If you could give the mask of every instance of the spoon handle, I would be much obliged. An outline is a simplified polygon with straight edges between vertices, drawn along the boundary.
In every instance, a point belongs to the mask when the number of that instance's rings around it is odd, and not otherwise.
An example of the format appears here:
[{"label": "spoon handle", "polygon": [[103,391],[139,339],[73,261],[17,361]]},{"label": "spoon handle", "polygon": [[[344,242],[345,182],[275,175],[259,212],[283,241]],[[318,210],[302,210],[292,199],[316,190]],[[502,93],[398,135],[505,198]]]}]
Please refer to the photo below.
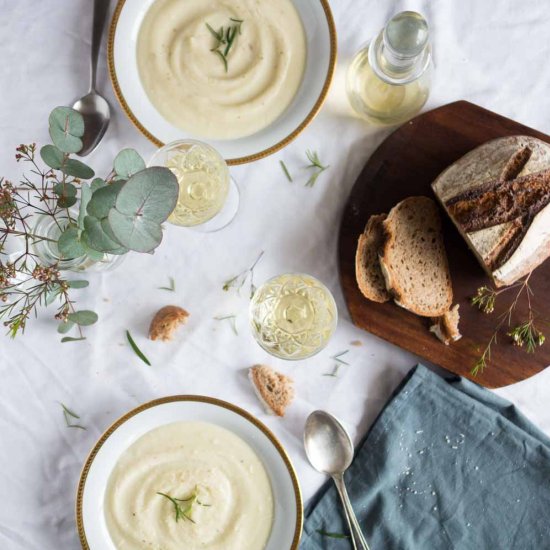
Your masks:
[{"label": "spoon handle", "polygon": [[370,550],[368,545],[364,537],[351,503],[348,496],[343,475],[333,476],[336,487],[343,504],[350,531],[351,540],[354,550]]},{"label": "spoon handle", "polygon": [[94,0],[93,24],[92,31],[91,57],[90,74],[90,91],[95,91],[96,85],[96,75],[97,65],[102,36],[108,12],[110,0]]}]

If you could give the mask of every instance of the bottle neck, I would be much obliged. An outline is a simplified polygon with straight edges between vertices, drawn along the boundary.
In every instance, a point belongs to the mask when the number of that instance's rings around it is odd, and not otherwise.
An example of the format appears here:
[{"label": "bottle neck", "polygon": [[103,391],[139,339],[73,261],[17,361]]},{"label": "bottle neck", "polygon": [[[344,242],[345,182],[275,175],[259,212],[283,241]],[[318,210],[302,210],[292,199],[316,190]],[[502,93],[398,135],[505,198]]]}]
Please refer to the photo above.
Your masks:
[{"label": "bottle neck", "polygon": [[384,29],[382,29],[378,35],[374,38],[369,47],[368,54],[369,63],[377,76],[382,80],[390,84],[399,85],[403,85],[414,81],[421,77],[424,72],[428,69],[431,61],[431,49],[428,43],[419,55],[412,57],[408,57],[400,54],[389,46],[384,39]]}]

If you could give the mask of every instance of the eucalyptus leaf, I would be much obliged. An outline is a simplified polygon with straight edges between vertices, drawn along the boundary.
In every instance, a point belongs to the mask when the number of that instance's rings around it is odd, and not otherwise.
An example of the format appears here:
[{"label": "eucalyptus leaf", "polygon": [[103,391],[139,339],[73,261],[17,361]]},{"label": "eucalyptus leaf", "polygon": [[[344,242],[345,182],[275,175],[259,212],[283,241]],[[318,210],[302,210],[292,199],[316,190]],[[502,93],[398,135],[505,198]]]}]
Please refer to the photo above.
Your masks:
[{"label": "eucalyptus leaf", "polygon": [[[124,185],[117,197],[115,206],[118,212],[127,216],[144,218],[159,224],[166,220],[175,207],[178,199],[179,189],[176,177],[168,168],[160,167],[152,167],[141,171],[130,178]],[[116,235],[116,228],[111,224]]]},{"label": "eucalyptus leaf", "polygon": [[62,168],[64,157],[63,152],[53,145],[44,145],[40,150],[40,155],[45,164],[51,168],[58,170]]},{"label": "eucalyptus leaf", "polygon": [[82,149],[83,143],[81,139],[70,134],[56,127],[50,127],[49,131],[51,139],[56,146],[63,152],[68,154],[72,153],[76,153]]},{"label": "eucalyptus leaf", "polygon": [[80,161],[75,159],[67,159],[67,160],[61,169],[65,174],[81,179],[90,179],[94,177],[95,173],[92,168]]},{"label": "eucalyptus leaf", "polygon": [[78,198],[74,197],[60,197],[58,200],[58,206],[62,208],[69,208],[76,204]]},{"label": "eucalyptus leaf", "polygon": [[101,178],[98,177],[93,179],[90,185],[92,192],[94,192],[98,189],[106,186],[108,184]]},{"label": "eucalyptus leaf", "polygon": [[80,289],[85,288],[89,286],[89,281],[85,280],[74,280],[70,281],[67,281],[68,286],[71,288],[76,289]]},{"label": "eucalyptus leaf", "polygon": [[99,220],[90,216],[86,216],[84,219],[84,227],[86,244],[95,250],[108,253],[116,251],[122,247],[118,242],[114,241],[105,233]]},{"label": "eucalyptus leaf", "polygon": [[[86,338],[84,337],[65,337],[61,339],[61,343],[74,342],[86,340]],[[78,426],[73,426],[76,427]]]},{"label": "eucalyptus leaf", "polygon": [[69,226],[64,231],[59,238],[58,243],[58,248],[63,258],[70,259],[83,256],[86,252],[80,240],[78,228],[74,226]]},{"label": "eucalyptus leaf", "polygon": [[61,106],[53,109],[49,116],[48,122],[50,128],[57,128],[73,136],[80,137],[84,135],[85,128],[83,115],[77,111],[69,107]]},{"label": "eucalyptus leaf", "polygon": [[61,334],[65,334],[71,330],[75,325],[75,323],[69,320],[65,322],[62,322],[58,325],[57,332]]},{"label": "eucalyptus leaf", "polygon": [[119,245],[119,249],[111,250],[110,254],[118,255],[122,255],[128,253],[129,249],[120,244],[116,238],[113,232],[109,222],[108,218],[105,218],[100,221],[103,230],[106,235],[113,241]]},{"label": "eucalyptus leaf", "polygon": [[162,239],[162,230],[159,224],[142,216],[134,216],[122,214],[117,209],[112,209],[109,214],[108,220],[112,230],[117,239],[122,245],[131,250],[138,252],[151,252],[159,245]]},{"label": "eucalyptus leaf", "polygon": [[84,218],[86,215],[87,210],[87,206],[91,199],[92,195],[92,191],[90,186],[86,183],[82,183],[81,188],[80,204],[79,208],[78,225],[79,229],[83,229],[84,225]]},{"label": "eucalyptus leaf", "polygon": [[114,160],[114,169],[117,176],[126,179],[130,178],[133,175],[145,169],[146,167],[145,162],[135,149],[127,148],[120,151]]},{"label": "eucalyptus leaf", "polygon": [[84,120],[81,114],[73,109],[66,107],[57,107],[50,113],[49,120],[49,132],[53,142],[59,149],[65,153],[76,153],[81,150],[83,144],[81,138],[84,133]]},{"label": "eucalyptus leaf", "polygon": [[83,326],[87,326],[92,325],[97,322],[98,316],[95,312],[88,310],[82,310],[72,313],[68,313],[68,320],[78,325]]},{"label": "eucalyptus leaf", "polygon": [[114,206],[119,192],[124,184],[124,182],[115,182],[111,184],[101,187],[93,192],[92,196],[87,206],[87,214],[98,219],[102,219],[107,217],[110,211]]},{"label": "eucalyptus leaf", "polygon": [[81,242],[84,248],[86,256],[93,261],[102,261],[104,257],[104,252],[98,251],[91,247],[88,241],[88,235],[84,230],[81,234]]},{"label": "eucalyptus leaf", "polygon": [[68,183],[58,182],[60,183],[55,184],[53,188],[53,192],[59,196],[72,197],[76,197],[77,193],[77,189],[75,185]]}]

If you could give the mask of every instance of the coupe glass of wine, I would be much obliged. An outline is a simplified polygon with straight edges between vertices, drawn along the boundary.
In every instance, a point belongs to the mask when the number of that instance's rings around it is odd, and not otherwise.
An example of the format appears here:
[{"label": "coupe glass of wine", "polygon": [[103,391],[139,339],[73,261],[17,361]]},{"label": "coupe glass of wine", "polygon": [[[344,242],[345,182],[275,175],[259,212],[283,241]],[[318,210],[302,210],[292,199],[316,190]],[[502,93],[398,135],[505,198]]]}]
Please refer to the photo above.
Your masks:
[{"label": "coupe glass of wine", "polygon": [[227,226],[235,217],[239,204],[239,192],[235,181],[231,178],[227,164],[222,156],[210,145],[194,140],[186,139],[172,142],[158,149],[149,162],[148,166],[163,166],[169,168],[175,175],[178,181],[180,190],[177,205],[168,219],[170,223],[206,232],[217,231]]},{"label": "coupe glass of wine", "polygon": [[280,358],[290,360],[298,360],[310,357],[322,350],[328,343],[336,327],[338,317],[336,303],[328,288],[317,279],[307,274],[283,274],[268,280],[255,292],[250,305],[250,322],[253,335],[260,346],[269,353]]}]

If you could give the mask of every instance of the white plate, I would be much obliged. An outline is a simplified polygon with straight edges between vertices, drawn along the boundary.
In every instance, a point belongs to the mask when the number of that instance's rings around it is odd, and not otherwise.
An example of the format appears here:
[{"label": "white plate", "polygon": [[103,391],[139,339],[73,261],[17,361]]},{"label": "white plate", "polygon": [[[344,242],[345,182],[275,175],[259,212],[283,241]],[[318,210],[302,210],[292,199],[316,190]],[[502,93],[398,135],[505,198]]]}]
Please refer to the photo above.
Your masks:
[{"label": "white plate", "polygon": [[270,478],[274,498],[275,508],[273,528],[265,550],[297,550],[302,529],[303,513],[301,493],[294,469],[282,446],[271,432],[260,422],[244,410],[221,400],[200,396],[173,396],[149,402],[131,411],[117,421],[106,431],[93,448],[84,466],[78,487],[76,509],[76,520],[82,548],[86,550],[116,550],[108,532],[104,516],[104,499],[107,483],[112,470],[122,453],[141,436],[153,429],[169,423],[188,420],[209,422],[227,429],[239,436],[253,448],[262,461]]},{"label": "white plate", "polygon": [[[308,125],[320,109],[326,97],[332,78],[336,61],[336,30],[327,0],[293,0],[302,20],[306,34],[308,47],[306,69],[300,89],[288,109],[270,126],[252,136],[233,140],[209,140],[210,144],[222,154],[229,164],[240,164],[260,159],[284,147]],[[108,43],[108,54],[109,70],[115,93],[125,113],[146,137],[159,146],[179,139],[198,138],[172,125],[158,112],[150,101],[142,85],[138,71],[136,51],[138,32],[144,17],[154,0],[119,0],[114,13]]]}]

